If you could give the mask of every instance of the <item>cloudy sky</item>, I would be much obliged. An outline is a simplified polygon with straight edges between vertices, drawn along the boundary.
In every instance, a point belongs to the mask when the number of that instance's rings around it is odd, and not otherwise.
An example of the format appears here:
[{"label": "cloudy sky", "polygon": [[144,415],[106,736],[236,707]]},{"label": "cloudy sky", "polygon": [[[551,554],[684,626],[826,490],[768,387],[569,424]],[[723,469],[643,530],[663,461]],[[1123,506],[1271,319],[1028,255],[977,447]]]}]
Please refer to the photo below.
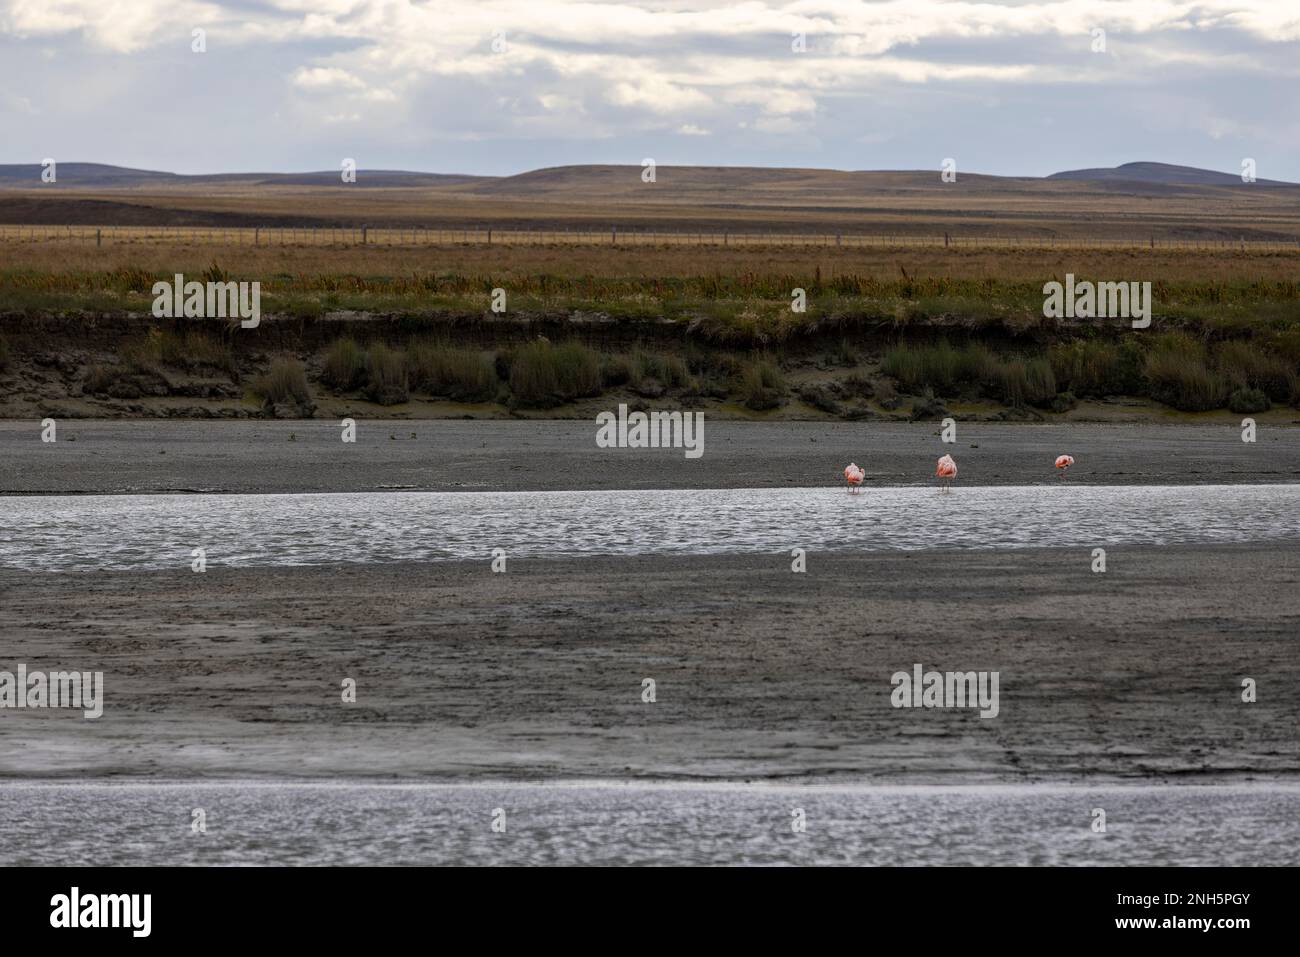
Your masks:
[{"label": "cloudy sky", "polygon": [[[991,3],[941,0],[741,0],[590,0],[0,0],[0,162],[95,161],[182,172],[336,170],[343,157],[355,157],[360,167],[496,174],[570,163],[638,163],[831,167],[847,169],[935,169],[952,156],[962,171],[1038,175],[1062,169],[1156,160],[1239,172],[1244,156],[1257,160],[1259,177],[1300,181],[1300,0],[1046,0]],[[205,30],[206,52],[193,52],[195,30]]]}]

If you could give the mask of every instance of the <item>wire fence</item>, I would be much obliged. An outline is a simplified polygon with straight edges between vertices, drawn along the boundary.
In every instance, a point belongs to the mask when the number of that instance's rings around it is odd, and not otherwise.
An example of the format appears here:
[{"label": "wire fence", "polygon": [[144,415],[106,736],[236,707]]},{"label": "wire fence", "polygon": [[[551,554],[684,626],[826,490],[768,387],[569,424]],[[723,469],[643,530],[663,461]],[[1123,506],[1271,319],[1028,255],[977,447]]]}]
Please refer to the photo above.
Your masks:
[{"label": "wire fence", "polygon": [[1234,250],[1265,253],[1300,250],[1300,238],[1290,240],[1274,239],[1111,238],[1016,237],[937,235],[864,235],[845,233],[810,233],[742,231],[657,231],[638,229],[502,229],[494,227],[444,228],[412,227],[252,227],[0,225],[0,243],[68,243],[93,246],[170,243],[200,245],[334,247],[371,246],[407,247],[471,245],[530,246],[655,246],[899,248],[1018,249]]}]

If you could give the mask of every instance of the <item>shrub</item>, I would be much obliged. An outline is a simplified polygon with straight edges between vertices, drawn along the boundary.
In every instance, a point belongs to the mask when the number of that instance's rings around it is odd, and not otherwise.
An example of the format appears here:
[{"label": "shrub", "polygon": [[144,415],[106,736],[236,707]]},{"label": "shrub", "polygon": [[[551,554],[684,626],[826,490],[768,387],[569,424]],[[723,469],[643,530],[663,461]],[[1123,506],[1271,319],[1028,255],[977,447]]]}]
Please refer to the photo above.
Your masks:
[{"label": "shrub", "polygon": [[843,412],[840,404],[836,401],[825,385],[810,385],[801,386],[798,391],[799,398],[816,409],[834,415],[839,415]]},{"label": "shrub", "polygon": [[581,397],[597,395],[601,392],[601,365],[598,355],[580,343],[569,342],[553,347],[548,341],[542,340],[516,350],[510,361],[509,380],[514,400],[521,405],[542,406],[557,405]]},{"label": "shrub", "polygon": [[1050,408],[1053,412],[1062,413],[1067,412],[1077,407],[1078,401],[1076,397],[1073,393],[1067,391],[1059,394],[1052,400]]},{"label": "shrub", "polygon": [[883,380],[875,385],[876,400],[882,408],[892,411],[897,409],[900,404],[900,400],[897,394],[895,387],[887,380]]},{"label": "shrub", "polygon": [[393,405],[407,401],[409,397],[407,372],[405,356],[399,351],[393,349],[382,343],[375,343],[366,352],[365,372],[366,378],[365,395],[369,400],[381,405]]},{"label": "shrub", "polygon": [[1268,411],[1271,407],[1270,398],[1262,391],[1257,389],[1239,388],[1232,392],[1228,399],[1228,408],[1235,413],[1248,414]]},{"label": "shrub", "polygon": [[927,389],[922,397],[918,398],[913,401],[910,418],[914,421],[942,417],[948,415],[948,411],[940,400],[936,399],[932,391]]},{"label": "shrub", "polygon": [[328,349],[320,378],[335,391],[349,391],[360,386],[364,382],[366,373],[366,354],[353,339],[345,337],[335,341]]},{"label": "shrub", "polygon": [[499,383],[494,363],[490,357],[478,351],[451,347],[447,345],[427,342],[413,345],[408,355],[409,382],[412,390],[436,396],[445,396],[455,401],[472,402],[490,401],[498,393]]},{"label": "shrub", "polygon": [[272,404],[294,401],[301,405],[310,403],[310,392],[304,367],[298,360],[286,357],[274,360],[266,373],[256,377],[250,385],[250,391],[267,403]]}]

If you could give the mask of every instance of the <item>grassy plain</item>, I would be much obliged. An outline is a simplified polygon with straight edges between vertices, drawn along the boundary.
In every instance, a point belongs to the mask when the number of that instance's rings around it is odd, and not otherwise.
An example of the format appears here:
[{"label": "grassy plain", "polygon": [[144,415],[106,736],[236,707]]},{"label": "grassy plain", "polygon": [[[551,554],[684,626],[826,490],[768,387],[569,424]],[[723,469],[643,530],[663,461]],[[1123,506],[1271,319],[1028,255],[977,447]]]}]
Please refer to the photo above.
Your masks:
[{"label": "grassy plain", "polygon": [[[1300,403],[1300,250],[1280,242],[1290,229],[1300,233],[1299,190],[1162,187],[968,177],[960,190],[944,190],[920,175],[755,171],[694,171],[679,180],[663,169],[653,199],[619,167],[555,171],[420,190],[226,187],[201,194],[176,190],[39,194],[45,218],[69,209],[223,223],[96,243],[84,232],[30,241],[20,229],[0,232],[0,410],[22,416],[54,404],[79,415],[331,414],[343,408],[396,416],[427,413],[432,404],[473,415],[584,415],[592,401],[700,405],[718,415],[920,419],[949,412],[1019,418],[1109,415],[1108,405],[1187,414],[1259,413]],[[260,282],[265,323],[256,333],[211,322],[149,319],[153,282],[185,277]],[[1069,273],[1081,279],[1152,282],[1153,325],[1140,331],[1121,321],[1044,319],[1042,285]],[[876,244],[829,243],[706,242],[708,229],[871,229]],[[614,220],[679,230],[672,241],[574,241],[565,230]],[[535,228],[533,237],[429,245],[420,227],[455,221],[487,228]],[[323,241],[331,223],[385,224],[369,245]],[[229,230],[254,218],[297,224],[258,246]],[[30,191],[0,192],[0,218],[31,198]],[[1019,246],[979,235],[994,226],[1028,237]],[[961,229],[959,244],[945,249],[933,229]],[[506,290],[506,312],[490,310],[493,289]],[[791,308],[798,288],[807,296],[804,312]],[[1101,245],[1118,234],[1130,238],[1123,247]],[[1155,247],[1136,239],[1160,231]],[[898,238],[879,237],[896,223]]]}]

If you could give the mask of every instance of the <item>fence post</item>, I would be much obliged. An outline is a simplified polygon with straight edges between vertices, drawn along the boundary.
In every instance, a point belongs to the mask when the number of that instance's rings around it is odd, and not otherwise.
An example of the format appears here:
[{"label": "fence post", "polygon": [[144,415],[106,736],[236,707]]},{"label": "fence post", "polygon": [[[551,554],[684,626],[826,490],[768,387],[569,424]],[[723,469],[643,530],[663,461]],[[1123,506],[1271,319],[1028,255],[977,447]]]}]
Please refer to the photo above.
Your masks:
[{"label": "fence post", "polygon": [[944,238],[944,247],[948,249],[950,241],[949,233],[945,231]]},{"label": "fence post", "polygon": [[362,226],[362,245],[368,245],[368,226]]},{"label": "fence post", "polygon": [[256,246],[260,245],[260,227],[255,227],[255,241],[254,245]]},{"label": "fence post", "polygon": [[616,227],[611,227],[611,243],[615,245],[617,241],[616,236]]},{"label": "fence post", "polygon": [[96,235],[96,243],[97,247],[102,247],[102,230],[97,228]]}]

